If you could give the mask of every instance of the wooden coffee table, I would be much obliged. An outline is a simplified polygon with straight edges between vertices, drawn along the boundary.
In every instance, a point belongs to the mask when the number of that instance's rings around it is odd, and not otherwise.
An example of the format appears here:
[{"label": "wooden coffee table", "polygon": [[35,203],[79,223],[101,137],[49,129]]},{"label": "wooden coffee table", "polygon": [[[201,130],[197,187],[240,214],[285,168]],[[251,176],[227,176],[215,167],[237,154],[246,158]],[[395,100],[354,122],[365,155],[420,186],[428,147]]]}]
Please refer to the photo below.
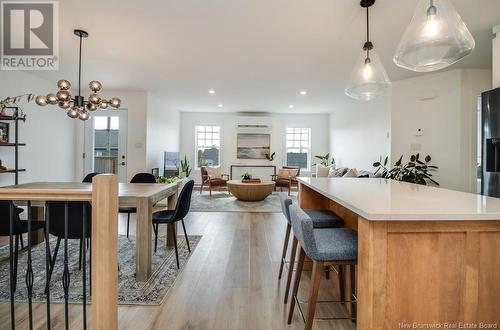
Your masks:
[{"label": "wooden coffee table", "polygon": [[272,193],[275,183],[271,181],[265,182],[243,182],[240,180],[231,180],[227,182],[228,189],[238,200],[247,201],[259,201],[263,200]]}]

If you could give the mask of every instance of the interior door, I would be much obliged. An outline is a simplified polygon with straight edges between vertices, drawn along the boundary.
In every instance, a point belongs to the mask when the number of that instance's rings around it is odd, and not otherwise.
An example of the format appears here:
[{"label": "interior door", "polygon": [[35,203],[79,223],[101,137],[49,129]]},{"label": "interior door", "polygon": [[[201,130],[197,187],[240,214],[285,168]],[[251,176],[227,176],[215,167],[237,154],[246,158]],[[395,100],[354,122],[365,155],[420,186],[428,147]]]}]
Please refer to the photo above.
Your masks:
[{"label": "interior door", "polygon": [[127,111],[120,109],[114,110],[98,111],[92,114],[91,118],[85,123],[85,132],[84,175],[93,172],[118,174],[120,182],[127,182]]}]

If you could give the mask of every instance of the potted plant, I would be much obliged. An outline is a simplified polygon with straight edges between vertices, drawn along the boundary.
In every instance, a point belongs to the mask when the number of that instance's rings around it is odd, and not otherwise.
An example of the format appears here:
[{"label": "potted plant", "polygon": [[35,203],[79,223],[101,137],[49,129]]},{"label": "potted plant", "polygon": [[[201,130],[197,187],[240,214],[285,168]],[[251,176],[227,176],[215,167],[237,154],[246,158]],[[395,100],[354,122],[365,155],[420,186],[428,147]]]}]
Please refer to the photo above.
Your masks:
[{"label": "potted plant", "polygon": [[186,178],[189,177],[192,170],[187,159],[187,156],[185,155],[183,160],[180,161],[181,172],[181,176]]},{"label": "potted plant", "polygon": [[374,162],[373,166],[377,168],[375,174],[381,171],[381,175],[383,178],[390,179],[423,185],[427,185],[429,182],[435,185],[439,186],[438,182],[432,179],[432,175],[430,172],[438,169],[438,167],[430,164],[432,158],[428,155],[421,161],[418,153],[415,155],[411,155],[409,162],[403,164],[403,155],[396,161],[392,169],[387,169],[388,159],[386,156],[383,162],[381,157],[379,161]]},{"label": "potted plant", "polygon": [[[320,164],[326,167],[336,164],[335,163],[333,156],[330,161],[330,156],[328,152],[326,155],[319,155],[313,156],[321,161],[319,163]],[[316,163],[312,165],[314,166],[318,164],[318,163]]]},{"label": "potted plant", "polygon": [[270,153],[265,153],[265,156],[268,161],[273,162],[274,160],[275,154],[277,153],[273,152],[272,153],[268,154]]},{"label": "potted plant", "polygon": [[252,179],[252,175],[248,172],[246,172],[241,175],[242,181],[251,181]]},{"label": "potted plant", "polygon": [[[0,116],[5,117],[12,117],[13,119],[18,118],[22,120],[26,119],[26,115],[21,108],[18,103],[25,98],[28,103],[34,99],[34,94],[28,93],[30,94],[24,94],[12,97],[8,97],[0,101]],[[10,113],[6,113],[6,108],[18,108],[18,110],[14,110],[14,112]]]},{"label": "potted plant", "polygon": [[160,176],[158,179],[158,183],[169,184],[171,184],[176,182],[180,179],[178,177]]}]

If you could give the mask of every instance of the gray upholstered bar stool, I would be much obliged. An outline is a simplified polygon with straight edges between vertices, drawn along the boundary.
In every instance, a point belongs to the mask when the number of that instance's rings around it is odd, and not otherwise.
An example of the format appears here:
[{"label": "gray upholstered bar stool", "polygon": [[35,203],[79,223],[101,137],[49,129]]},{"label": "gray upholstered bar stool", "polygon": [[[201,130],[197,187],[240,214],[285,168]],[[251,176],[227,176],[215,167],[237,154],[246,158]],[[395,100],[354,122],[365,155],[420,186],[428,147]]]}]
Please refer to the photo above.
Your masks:
[{"label": "gray upholstered bar stool", "polygon": [[[306,212],[312,220],[315,228],[338,228],[343,227],[343,220],[330,210],[316,209],[304,209],[304,212]],[[287,225],[279,272],[279,279],[280,281],[286,260],[285,260],[287,252],[290,234],[292,226],[291,227],[290,213],[289,208],[292,203],[292,201],[286,193],[279,193],[280,200],[282,211],[287,221]],[[292,246],[286,286],[284,301],[285,305],[288,301],[289,292],[296,255],[297,246],[298,242],[296,237],[293,237]]]},{"label": "gray upholstered bar stool", "polygon": [[305,329],[308,330],[312,328],[321,278],[321,274],[325,266],[349,265],[351,274],[350,289],[351,295],[350,299],[346,301],[341,298],[340,302],[351,302],[351,319],[355,319],[356,315],[356,308],[354,296],[355,286],[355,266],[357,262],[357,232],[351,229],[345,228],[324,228],[320,229],[314,228],[313,220],[301,209],[297,206],[291,204],[290,209],[291,221],[294,233],[299,242],[299,246],[300,250],[299,255],[298,265],[295,277],[288,319],[288,325],[292,320],[301,276],[306,254],[313,262],[313,270],[311,278],[310,292],[308,304],[308,311],[305,320]]}]

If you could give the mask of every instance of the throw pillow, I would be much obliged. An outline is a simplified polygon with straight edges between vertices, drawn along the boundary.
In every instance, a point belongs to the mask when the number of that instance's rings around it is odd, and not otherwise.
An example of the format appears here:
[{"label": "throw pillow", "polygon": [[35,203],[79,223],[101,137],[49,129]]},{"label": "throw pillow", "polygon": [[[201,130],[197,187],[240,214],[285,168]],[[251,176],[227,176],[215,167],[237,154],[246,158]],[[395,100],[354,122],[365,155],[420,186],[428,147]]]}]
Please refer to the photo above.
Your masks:
[{"label": "throw pillow", "polygon": [[328,177],[341,177],[346,173],[348,169],[346,168],[333,168],[333,167],[329,170]]},{"label": "throw pillow", "polygon": [[317,164],[316,167],[316,177],[328,177],[330,169],[333,168],[333,165],[325,166],[321,164]]},{"label": "throw pillow", "polygon": [[279,169],[278,174],[277,173],[278,178],[290,179],[288,178],[293,177],[297,176],[298,172],[298,169]]},{"label": "throw pillow", "polygon": [[206,166],[207,173],[211,179],[221,178],[222,173],[221,166]]},{"label": "throw pillow", "polygon": [[358,172],[356,168],[354,168],[350,169],[346,174],[345,173],[343,177],[351,177],[355,178],[358,177]]}]

